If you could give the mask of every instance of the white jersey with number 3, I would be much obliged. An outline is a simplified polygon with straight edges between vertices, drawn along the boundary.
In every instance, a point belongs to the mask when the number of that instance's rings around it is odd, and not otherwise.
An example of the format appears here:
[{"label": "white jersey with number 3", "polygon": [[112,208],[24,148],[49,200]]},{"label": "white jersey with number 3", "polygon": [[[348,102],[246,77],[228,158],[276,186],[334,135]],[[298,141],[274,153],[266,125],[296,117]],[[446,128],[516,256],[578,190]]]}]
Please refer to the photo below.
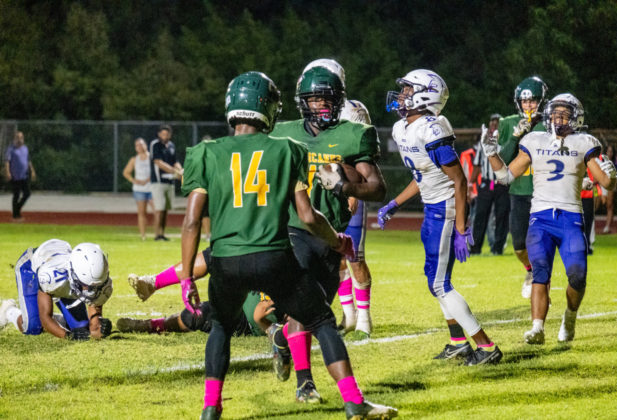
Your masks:
[{"label": "white jersey with number 3", "polygon": [[78,298],[71,293],[69,280],[70,272],[70,264],[69,260],[72,250],[69,243],[58,239],[52,239],[45,242],[38,247],[31,257],[31,268],[36,273],[40,288],[43,292],[47,293],[55,298]]},{"label": "white jersey with number 3", "polygon": [[562,145],[560,141],[556,141],[551,133],[545,132],[531,132],[522,138],[519,144],[519,149],[530,156],[533,173],[533,193],[531,209],[531,213],[549,209],[559,209],[571,212],[582,213],[581,191],[582,187],[582,181],[586,172],[586,163],[590,157],[600,153],[601,149],[600,142],[593,136],[582,133],[572,134],[565,137]]},{"label": "white jersey with number 3", "polygon": [[399,120],[393,127],[392,137],[396,143],[405,166],[409,168],[418,184],[423,202],[430,204],[441,202],[454,196],[454,183],[432,159],[429,152],[433,146],[441,140],[450,138],[454,141],[454,132],[446,117],[426,115],[419,118],[410,124],[404,119]]}]

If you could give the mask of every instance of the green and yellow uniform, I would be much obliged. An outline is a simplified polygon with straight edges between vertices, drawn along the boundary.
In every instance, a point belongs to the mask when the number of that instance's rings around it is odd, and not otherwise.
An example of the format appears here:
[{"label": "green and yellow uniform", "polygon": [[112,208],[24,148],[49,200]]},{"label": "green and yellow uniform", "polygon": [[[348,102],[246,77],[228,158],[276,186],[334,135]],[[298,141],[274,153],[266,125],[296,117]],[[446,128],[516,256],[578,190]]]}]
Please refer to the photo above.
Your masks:
[{"label": "green and yellow uniform", "polygon": [[[499,145],[501,146],[500,155],[507,166],[518,155],[520,138],[513,136],[513,129],[519,122],[522,117],[518,114],[514,114],[500,119],[498,131]],[[533,179],[531,169],[528,169],[523,175],[515,179],[509,186],[509,193],[515,195],[520,195],[531,196],[533,193]],[[532,131],[547,131],[542,123],[538,123],[533,127]]]},{"label": "green and yellow uniform", "polygon": [[[288,137],[305,144],[308,148],[308,178],[309,192],[313,207],[322,212],[337,232],[344,232],[351,217],[347,200],[343,197],[337,197],[331,192],[324,189],[317,183],[313,183],[315,173],[322,164],[341,162],[354,166],[360,162],[374,163],[379,157],[380,152],[377,132],[374,126],[347,121],[343,121],[321,132],[316,136],[309,134],[305,128],[305,119],[294,120],[296,121],[280,122],[276,124],[271,136],[275,138],[283,138]],[[306,229],[292,207],[290,211],[290,219],[289,226],[301,229]]]},{"label": "green and yellow uniform", "polygon": [[282,250],[290,248],[287,228],[291,195],[296,188],[305,189],[307,180],[307,150],[305,146],[288,138],[275,138],[261,133],[221,138],[204,142],[187,149],[182,191],[185,195],[196,190],[209,194],[208,209],[212,222],[211,248],[213,257],[229,257],[273,250]]}]

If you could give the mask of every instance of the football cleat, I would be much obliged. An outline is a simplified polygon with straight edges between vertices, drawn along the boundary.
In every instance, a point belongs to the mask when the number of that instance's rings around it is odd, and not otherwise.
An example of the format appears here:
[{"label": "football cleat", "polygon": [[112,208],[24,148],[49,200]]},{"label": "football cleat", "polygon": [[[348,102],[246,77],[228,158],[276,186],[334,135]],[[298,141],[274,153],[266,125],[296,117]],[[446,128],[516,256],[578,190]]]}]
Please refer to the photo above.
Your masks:
[{"label": "football cleat", "polygon": [[471,366],[483,364],[497,364],[503,358],[503,354],[497,345],[493,351],[486,351],[478,347],[473,353],[469,355],[465,362],[465,366]]},{"label": "football cleat", "polygon": [[366,338],[369,338],[372,331],[372,320],[370,315],[370,311],[367,309],[359,309],[357,312],[357,320],[355,330],[356,332],[360,332],[366,334]]},{"label": "football cleat", "polygon": [[443,351],[433,358],[438,359],[446,360],[456,358],[465,358],[469,356],[474,352],[469,342],[465,342],[465,344],[459,346],[448,344],[445,346]]},{"label": "football cleat", "polygon": [[282,347],[276,344],[274,340],[274,335],[284,327],[278,324],[274,324],[267,330],[267,334],[273,349],[273,368],[278,380],[283,381],[288,381],[290,374],[291,354],[288,346]]},{"label": "football cleat", "polygon": [[11,299],[9,299],[1,301],[0,306],[0,330],[2,330],[8,323],[7,313],[10,308],[18,308],[18,307],[15,300]]},{"label": "football cleat", "polygon": [[296,391],[296,400],[297,402],[313,404],[318,404],[322,402],[322,398],[316,389],[314,382],[311,380],[306,380]]},{"label": "football cleat", "polygon": [[146,301],[155,291],[155,276],[151,275],[139,276],[136,274],[131,273],[128,277],[128,281],[131,286],[136,291],[137,295],[142,301]]},{"label": "football cleat", "polygon": [[383,405],[372,403],[366,400],[361,403],[357,404],[350,401],[345,403],[344,405],[346,417],[349,420],[354,420],[377,419],[384,420],[393,418],[398,416],[398,410],[395,408]]},{"label": "football cleat", "polygon": [[538,345],[544,344],[545,340],[545,335],[544,330],[536,329],[532,329],[524,333],[524,339],[526,343],[531,344],[540,344]]},{"label": "football cleat", "polygon": [[357,318],[356,314],[357,315],[356,311],[353,311],[353,315],[351,316],[347,316],[344,312],[341,321],[337,328],[341,334],[342,335],[344,335],[349,332],[353,331],[356,327]]},{"label": "football cleat", "polygon": [[558,342],[564,342],[573,341],[575,334],[575,330],[576,316],[572,317],[568,317],[564,314],[562,319],[562,323],[560,329],[558,333]]},{"label": "football cleat", "polygon": [[202,413],[200,417],[200,420],[216,420],[220,419],[222,413],[223,412],[218,410],[217,406],[208,406],[202,410]]},{"label": "football cleat", "polygon": [[528,272],[526,275],[524,282],[522,286],[521,294],[523,298],[527,299],[531,298],[532,290],[533,275],[532,272]]},{"label": "football cleat", "polygon": [[122,332],[127,332],[150,333],[152,332],[150,320],[144,319],[123,318],[119,318],[116,323],[118,330]]}]

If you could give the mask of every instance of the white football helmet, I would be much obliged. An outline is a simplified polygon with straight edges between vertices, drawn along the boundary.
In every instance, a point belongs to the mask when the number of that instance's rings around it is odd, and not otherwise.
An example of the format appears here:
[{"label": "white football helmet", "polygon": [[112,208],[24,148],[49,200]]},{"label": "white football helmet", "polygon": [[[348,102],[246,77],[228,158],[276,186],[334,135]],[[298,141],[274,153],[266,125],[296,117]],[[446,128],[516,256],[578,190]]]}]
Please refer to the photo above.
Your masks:
[{"label": "white football helmet", "polygon": [[70,278],[71,290],[82,300],[90,304],[96,301],[105,289],[111,294],[111,279],[109,276],[109,270],[107,258],[99,246],[93,243],[80,243],[72,251],[69,259],[70,263]]},{"label": "white football helmet", "polygon": [[342,110],[339,119],[344,120],[367,124],[371,124],[370,116],[368,110],[365,105],[361,102],[357,100],[346,100],[344,106]]},{"label": "white football helmet", "polygon": [[388,111],[396,111],[404,118],[409,110],[428,111],[435,116],[439,114],[445,105],[449,97],[449,91],[445,82],[438,74],[433,71],[424,69],[418,69],[410,72],[396,81],[401,88],[408,86],[413,87],[413,94],[409,95],[404,95],[400,92],[389,91],[387,96],[386,107]]},{"label": "white football helmet", "polygon": [[[564,136],[573,132],[577,132],[585,128],[584,123],[584,109],[582,103],[573,95],[569,93],[564,93],[556,96],[549,101],[544,111],[544,124],[548,131],[552,133],[554,125],[556,135]],[[567,108],[570,112],[570,116],[567,124],[558,125],[553,123],[552,115],[556,107],[560,106]]]},{"label": "white football helmet", "polygon": [[333,59],[321,58],[322,59],[317,59],[311,62],[306,66],[302,72],[302,75],[310,69],[316,67],[323,67],[327,69],[338,76],[341,80],[345,87],[345,73],[344,69],[337,61]]}]

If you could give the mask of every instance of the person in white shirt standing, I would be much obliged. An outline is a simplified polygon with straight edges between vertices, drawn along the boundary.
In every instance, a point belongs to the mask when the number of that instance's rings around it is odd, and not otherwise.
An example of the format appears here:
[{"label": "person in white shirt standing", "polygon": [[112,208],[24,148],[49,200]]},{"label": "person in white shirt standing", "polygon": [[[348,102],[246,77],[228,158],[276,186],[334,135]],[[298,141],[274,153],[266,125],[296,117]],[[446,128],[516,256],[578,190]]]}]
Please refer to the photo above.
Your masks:
[{"label": "person in white shirt standing", "polygon": [[596,138],[580,131],[584,128],[584,110],[580,101],[570,93],[556,95],[548,104],[544,112],[544,124],[548,131],[527,133],[520,141],[518,156],[506,167],[498,153],[497,140],[486,133],[483,137],[483,148],[490,161],[499,182],[508,185],[512,180],[526,172],[530,167],[533,171],[533,193],[526,245],[533,272],[531,303],[532,329],[524,333],[524,340],[530,344],[545,344],[544,324],[549,306],[549,290],[555,253],[557,247],[565,267],[568,280],[566,292],[567,305],[558,335],[558,341],[565,342],[573,340],[577,313],[586,290],[587,264],[587,250],[582,213],[581,189],[587,169],[601,186],[611,190],[615,188],[617,177],[615,166],[608,158],[600,162],[601,145]]},{"label": "person in white shirt standing", "polygon": [[[123,175],[132,185],[133,196],[137,203],[138,225],[142,241],[146,239],[147,207],[150,206],[154,211],[151,189],[151,176],[150,157],[146,143],[142,137],[135,140],[135,147],[136,155],[129,160],[123,171]],[[132,175],[134,170],[134,176]]]}]

